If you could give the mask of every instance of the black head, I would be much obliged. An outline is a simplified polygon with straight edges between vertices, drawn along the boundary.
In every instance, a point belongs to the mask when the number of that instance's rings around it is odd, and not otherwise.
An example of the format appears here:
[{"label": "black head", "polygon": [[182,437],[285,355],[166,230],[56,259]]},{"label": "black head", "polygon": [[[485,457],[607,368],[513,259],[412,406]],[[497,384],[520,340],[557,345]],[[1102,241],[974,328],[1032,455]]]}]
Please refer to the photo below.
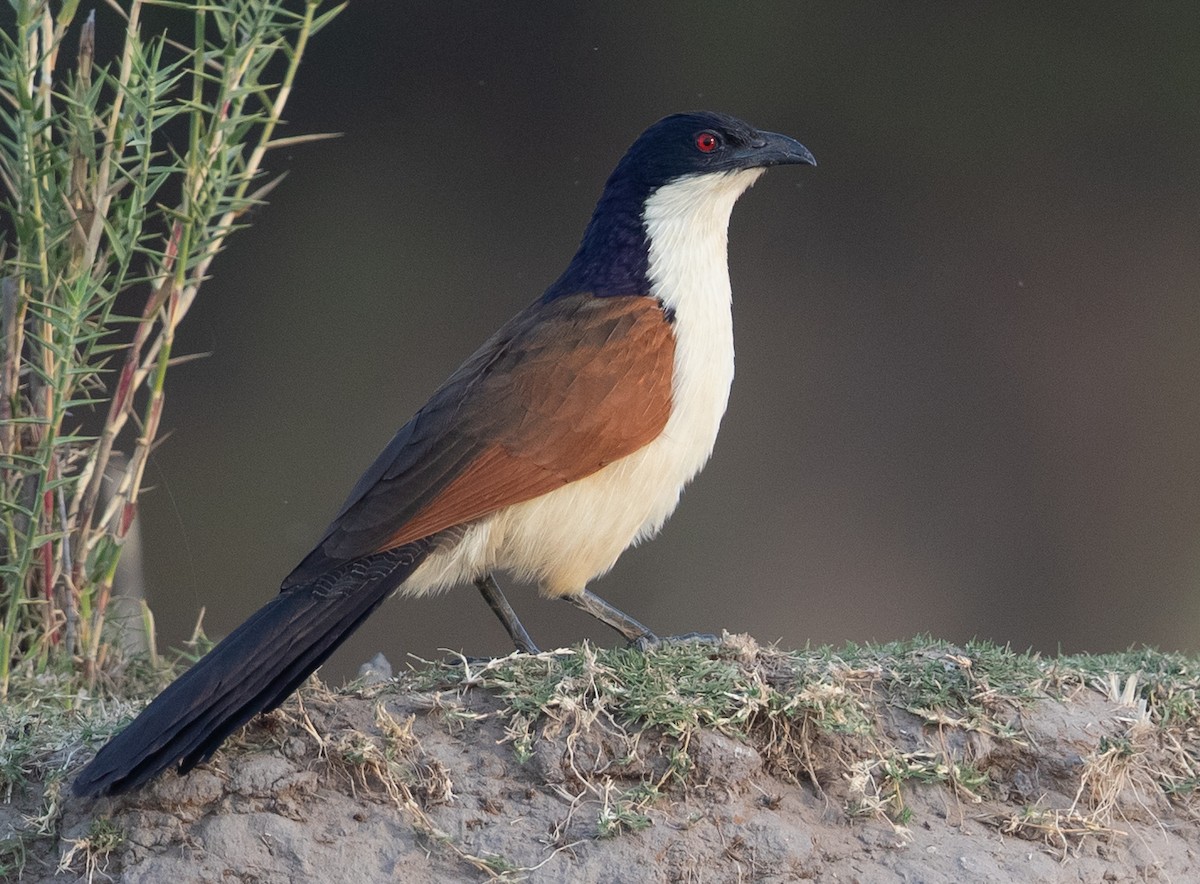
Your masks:
[{"label": "black head", "polygon": [[670,115],[652,125],[630,147],[610,177],[609,185],[626,180],[640,185],[648,190],[687,176],[800,163],[816,165],[814,157],[802,144],[787,136],[758,130],[740,119],[719,113],[702,111]]},{"label": "black head", "polygon": [[544,301],[583,291],[602,296],[647,294],[648,247],[642,214],[648,198],[661,187],[686,178],[714,173],[728,173],[785,164],[816,164],[811,152],[791,137],[755,129],[746,122],[724,114],[704,111],[671,115],[650,126],[632,144],[609,177],[575,257],[562,276],[544,293]]}]

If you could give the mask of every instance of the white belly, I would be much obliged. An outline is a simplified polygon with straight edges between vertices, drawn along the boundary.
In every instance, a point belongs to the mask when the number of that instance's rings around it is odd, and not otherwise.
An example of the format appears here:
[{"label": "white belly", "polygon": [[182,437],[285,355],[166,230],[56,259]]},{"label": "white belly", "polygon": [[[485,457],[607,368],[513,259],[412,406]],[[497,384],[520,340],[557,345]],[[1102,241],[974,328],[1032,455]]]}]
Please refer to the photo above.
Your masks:
[{"label": "white belly", "polygon": [[538,585],[545,594],[560,595],[581,591],[590,580],[608,571],[627,547],[656,534],[677,505],[682,489],[710,458],[733,378],[734,359],[726,231],[733,202],[762,173],[758,169],[729,174],[722,179],[692,179],[664,186],[648,201],[644,218],[650,244],[651,293],[674,313],[675,348],[671,415],[662,434],[641,449],[584,478],[535,499],[503,509],[466,527],[458,542],[434,553],[405,583],[401,592],[416,594],[441,590],[499,569]]}]

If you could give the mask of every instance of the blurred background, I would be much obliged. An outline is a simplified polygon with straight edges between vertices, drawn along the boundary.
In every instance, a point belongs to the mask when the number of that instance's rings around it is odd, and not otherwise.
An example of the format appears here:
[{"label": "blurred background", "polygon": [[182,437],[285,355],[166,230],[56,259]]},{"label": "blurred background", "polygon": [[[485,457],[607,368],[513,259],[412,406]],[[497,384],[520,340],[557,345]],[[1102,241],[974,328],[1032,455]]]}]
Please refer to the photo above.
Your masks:
[{"label": "blurred background", "polygon": [[[186,638],[202,605],[209,635],[222,636],[266,600],[318,537],[361,471],[424,399],[491,331],[542,291],[569,261],[605,177],[629,143],[653,120],[676,110],[715,108],[802,140],[821,166],[773,170],[736,207],[729,252],[738,346],[737,378],[715,455],[657,541],[628,553],[593,589],[662,633],[742,631],[787,645],[903,638],[923,631],[960,642],[976,635],[1025,649],[1108,651],[1137,643],[1200,651],[1200,5],[1102,4],[1082,10],[1050,4],[700,3],[506,4],[356,1],[312,46],[289,111],[289,134],[338,130],[344,137],[274,156],[268,166],[290,176],[216,264],[175,350],[213,354],[172,371],[164,427],[172,432],[151,465],[142,514],[149,596],[166,645]],[[509,651],[506,636],[472,587],[439,598],[389,601],[324,670],[336,680],[381,649],[396,663],[454,648],[479,656]],[[514,587],[512,601],[542,646],[616,637],[567,606]]]}]

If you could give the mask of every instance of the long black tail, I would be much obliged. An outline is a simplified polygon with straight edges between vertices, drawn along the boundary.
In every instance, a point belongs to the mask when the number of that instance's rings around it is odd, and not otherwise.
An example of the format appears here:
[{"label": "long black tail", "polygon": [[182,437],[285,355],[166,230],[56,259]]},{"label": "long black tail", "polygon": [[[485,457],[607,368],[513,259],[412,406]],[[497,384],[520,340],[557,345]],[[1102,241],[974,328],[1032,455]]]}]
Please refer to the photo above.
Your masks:
[{"label": "long black tail", "polygon": [[73,783],[73,791],[80,796],[121,793],[138,787],[177,762],[182,774],[209,758],[228,736],[259,712],[274,709],[305,680],[424,559],[428,544],[419,542],[345,564],[314,582],[286,589],[248,619],[168,687],[143,712],[103,747]]}]

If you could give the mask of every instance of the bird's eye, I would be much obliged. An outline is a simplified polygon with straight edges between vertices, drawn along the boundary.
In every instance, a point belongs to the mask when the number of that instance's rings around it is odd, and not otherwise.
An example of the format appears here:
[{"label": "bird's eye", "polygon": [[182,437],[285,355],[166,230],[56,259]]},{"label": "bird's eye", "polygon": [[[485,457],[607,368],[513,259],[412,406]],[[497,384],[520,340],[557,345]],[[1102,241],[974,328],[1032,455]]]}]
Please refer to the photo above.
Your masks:
[{"label": "bird's eye", "polygon": [[698,150],[705,153],[709,153],[715,150],[719,145],[719,139],[714,133],[707,131],[699,132],[695,137],[695,145]]}]

